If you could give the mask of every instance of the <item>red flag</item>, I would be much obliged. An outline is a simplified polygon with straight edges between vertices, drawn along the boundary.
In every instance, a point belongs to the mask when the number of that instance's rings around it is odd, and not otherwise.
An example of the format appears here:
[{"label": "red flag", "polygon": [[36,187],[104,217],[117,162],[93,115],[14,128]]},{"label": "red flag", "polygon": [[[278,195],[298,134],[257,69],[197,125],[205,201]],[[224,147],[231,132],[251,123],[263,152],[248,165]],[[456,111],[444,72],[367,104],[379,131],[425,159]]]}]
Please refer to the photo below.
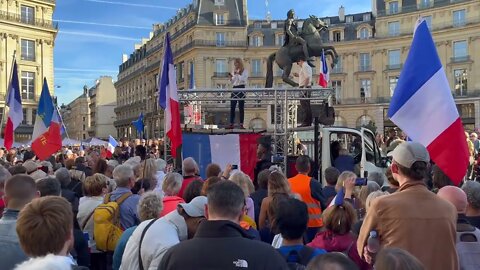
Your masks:
[{"label": "red flag", "polygon": [[52,119],[49,127],[47,131],[39,136],[39,137],[32,142],[32,149],[36,155],[40,160],[44,160],[48,158],[53,154],[60,150],[62,146],[61,127],[59,121],[58,114],[54,110]]}]

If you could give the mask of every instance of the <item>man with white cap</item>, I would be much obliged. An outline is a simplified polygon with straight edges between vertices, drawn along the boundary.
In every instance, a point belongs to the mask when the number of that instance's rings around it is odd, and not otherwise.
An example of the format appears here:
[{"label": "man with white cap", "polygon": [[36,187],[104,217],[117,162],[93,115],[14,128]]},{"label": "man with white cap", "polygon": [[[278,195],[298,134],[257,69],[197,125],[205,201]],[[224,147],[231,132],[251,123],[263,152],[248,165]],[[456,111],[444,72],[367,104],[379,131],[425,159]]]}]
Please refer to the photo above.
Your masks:
[{"label": "man with white cap", "polygon": [[456,238],[456,226],[457,212],[454,206],[428,190],[424,182],[430,160],[429,154],[423,145],[413,142],[405,142],[398,145],[393,152],[393,161],[391,167],[394,179],[399,182],[400,187],[396,193],[378,198],[373,201],[363,223],[357,242],[358,252],[366,261],[372,263],[375,254],[370,253],[366,245],[371,231],[376,231],[379,236],[381,247],[396,247],[406,250],[422,262],[426,269],[447,270],[455,270],[459,269],[457,252],[455,248]]},{"label": "man with white cap", "polygon": [[183,241],[193,237],[199,224],[205,219],[205,207],[207,203],[207,197],[203,196],[198,196],[189,203],[178,204],[177,211],[174,211],[159,219],[153,220],[148,220],[141,223],[134,232],[128,242],[125,249],[120,268],[122,270],[132,270],[139,269],[139,247],[142,261],[143,269],[157,269],[165,253],[173,246]]}]

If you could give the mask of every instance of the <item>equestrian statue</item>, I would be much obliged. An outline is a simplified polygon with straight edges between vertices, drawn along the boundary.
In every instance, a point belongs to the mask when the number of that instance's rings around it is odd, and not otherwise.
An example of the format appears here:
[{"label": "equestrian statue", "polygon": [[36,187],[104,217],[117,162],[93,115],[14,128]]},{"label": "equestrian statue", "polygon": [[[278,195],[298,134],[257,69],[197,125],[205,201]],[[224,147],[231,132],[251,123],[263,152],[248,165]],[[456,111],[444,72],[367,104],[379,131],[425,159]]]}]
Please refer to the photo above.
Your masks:
[{"label": "equestrian statue", "polygon": [[325,55],[330,55],[332,59],[331,67],[333,68],[338,61],[338,54],[333,46],[323,45],[320,32],[329,28],[321,19],[311,15],[303,24],[302,30],[299,33],[295,17],[294,10],[289,10],[287,14],[287,18],[284,29],[285,35],[285,43],[279,50],[268,57],[267,66],[267,73],[265,85],[266,88],[271,88],[273,85],[273,62],[275,61],[279,67],[283,72],[282,78],[284,82],[294,87],[298,87],[298,84],[290,78],[290,76],[293,64],[302,59],[306,61],[309,65],[313,67],[311,56],[320,57],[323,51]]}]

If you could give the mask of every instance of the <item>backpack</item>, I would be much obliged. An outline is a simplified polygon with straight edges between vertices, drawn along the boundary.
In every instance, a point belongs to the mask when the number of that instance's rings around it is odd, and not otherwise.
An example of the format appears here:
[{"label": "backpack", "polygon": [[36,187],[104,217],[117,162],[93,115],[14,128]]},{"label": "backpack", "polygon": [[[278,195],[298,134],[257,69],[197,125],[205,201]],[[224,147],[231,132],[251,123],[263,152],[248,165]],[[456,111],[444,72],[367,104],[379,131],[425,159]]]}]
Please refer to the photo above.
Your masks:
[{"label": "backpack", "polygon": [[476,269],[480,269],[480,230],[468,224],[457,224],[457,237],[456,246],[457,252],[459,257],[460,269],[465,270]]},{"label": "backpack", "polygon": [[96,208],[93,213],[94,231],[94,237],[96,244],[96,249],[103,251],[114,251],[117,243],[121,236],[123,232],[120,223],[120,206],[126,199],[132,195],[132,193],[128,192],[119,197],[116,201],[110,201],[111,194],[107,194],[104,199],[104,202],[98,206]]},{"label": "backpack", "polygon": [[[305,246],[299,251],[295,250],[291,250],[287,255],[280,254],[283,256],[287,263],[289,269],[294,270],[304,270],[308,264],[314,253],[315,249],[307,246]],[[290,257],[294,256],[297,260],[291,262]],[[278,249],[277,250],[280,252]]]}]

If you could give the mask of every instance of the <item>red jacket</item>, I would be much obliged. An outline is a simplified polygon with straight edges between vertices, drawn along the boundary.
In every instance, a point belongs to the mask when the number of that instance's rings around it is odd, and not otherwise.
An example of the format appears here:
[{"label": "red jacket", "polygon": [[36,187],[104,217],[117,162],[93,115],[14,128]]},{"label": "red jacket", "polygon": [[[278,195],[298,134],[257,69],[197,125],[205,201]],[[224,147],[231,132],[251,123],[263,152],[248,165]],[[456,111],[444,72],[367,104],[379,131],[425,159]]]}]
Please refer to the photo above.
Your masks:
[{"label": "red jacket", "polygon": [[351,260],[358,266],[360,270],[367,270],[372,269],[371,266],[361,259],[357,251],[357,239],[351,233],[343,235],[336,235],[329,231],[322,231],[317,234],[311,243],[307,244],[307,246],[315,248],[324,249],[328,252],[341,252],[348,255]]},{"label": "red jacket", "polygon": [[177,209],[178,204],[182,203],[186,203],[185,202],[183,199],[183,198],[176,196],[167,196],[163,198],[163,209],[159,217],[162,217],[171,212]]}]

